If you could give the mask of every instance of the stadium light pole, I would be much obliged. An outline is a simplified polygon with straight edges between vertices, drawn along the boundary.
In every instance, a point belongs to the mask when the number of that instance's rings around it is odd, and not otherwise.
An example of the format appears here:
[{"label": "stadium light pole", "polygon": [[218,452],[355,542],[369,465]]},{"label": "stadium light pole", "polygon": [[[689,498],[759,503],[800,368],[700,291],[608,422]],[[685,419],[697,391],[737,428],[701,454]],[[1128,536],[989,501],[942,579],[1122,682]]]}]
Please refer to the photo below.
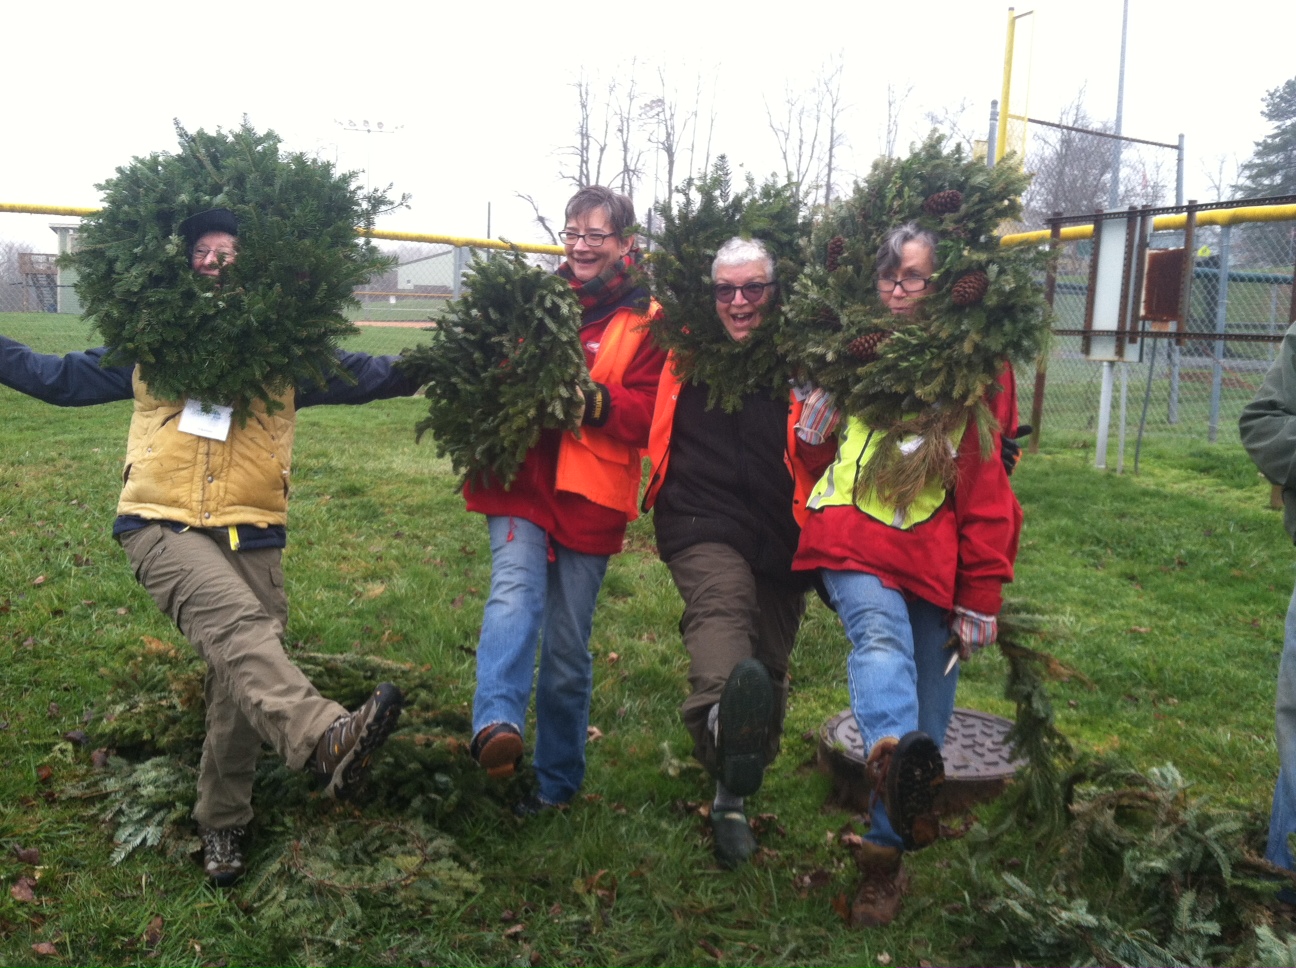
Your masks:
[{"label": "stadium light pole", "polygon": [[[366,119],[359,121],[350,120],[344,121],[335,119],[335,123],[339,125],[344,131],[369,135],[378,134],[394,134],[403,129],[403,125],[390,126],[381,121],[370,122]],[[365,169],[366,179],[365,188],[368,195],[370,188],[370,177],[371,143],[366,138],[366,164]]]}]

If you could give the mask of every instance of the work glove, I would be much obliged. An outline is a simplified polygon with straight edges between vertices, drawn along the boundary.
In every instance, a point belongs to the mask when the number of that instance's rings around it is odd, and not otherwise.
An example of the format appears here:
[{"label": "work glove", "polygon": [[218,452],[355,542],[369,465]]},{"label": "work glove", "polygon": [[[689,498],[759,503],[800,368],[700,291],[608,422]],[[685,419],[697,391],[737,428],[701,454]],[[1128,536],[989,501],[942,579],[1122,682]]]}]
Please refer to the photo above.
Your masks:
[{"label": "work glove", "polygon": [[960,660],[966,660],[982,648],[994,642],[997,637],[997,616],[984,614],[956,605],[950,631],[959,640]]},{"label": "work glove", "polygon": [[800,418],[794,428],[798,438],[807,444],[814,445],[822,444],[835,430],[840,420],[840,413],[835,406],[832,394],[821,388],[816,387],[806,396]]},{"label": "work glove", "polygon": [[1026,438],[1034,431],[1030,425],[1020,425],[1012,435],[1004,434],[1001,438],[1001,459],[1007,473],[1010,477],[1021,458],[1021,447],[1017,440]]}]

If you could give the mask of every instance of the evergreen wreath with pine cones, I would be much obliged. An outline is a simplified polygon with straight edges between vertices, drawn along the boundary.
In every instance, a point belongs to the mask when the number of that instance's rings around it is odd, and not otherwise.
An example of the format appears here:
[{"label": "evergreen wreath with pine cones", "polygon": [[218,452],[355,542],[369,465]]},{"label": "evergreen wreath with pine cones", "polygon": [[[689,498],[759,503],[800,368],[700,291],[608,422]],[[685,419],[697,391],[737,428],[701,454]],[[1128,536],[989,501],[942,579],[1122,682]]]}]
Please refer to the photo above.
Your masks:
[{"label": "evergreen wreath with pine cones", "polygon": [[583,313],[578,297],[567,279],[531,264],[516,250],[473,260],[466,282],[466,295],[451,303],[432,331],[429,342],[403,352],[399,365],[424,385],[430,413],[416,427],[417,437],[431,430],[439,456],[449,456],[456,472],[471,486],[511,485],[528,451],[538,442],[542,430],[552,428],[579,432],[585,409],[578,390],[594,392],[579,335]]},{"label": "evergreen wreath with pine cones", "polygon": [[[1011,157],[992,168],[966,156],[961,146],[946,148],[943,137],[934,133],[905,159],[878,159],[867,178],[816,227],[812,240],[812,263],[802,274],[786,309],[792,325],[783,327],[780,347],[799,374],[832,393],[840,410],[887,434],[877,458],[869,463],[857,488],[857,499],[872,490],[903,510],[931,480],[954,484],[954,457],[946,440],[975,419],[983,449],[990,447],[993,420],[983,399],[1007,362],[1032,363],[1048,343],[1050,315],[1039,281],[1051,255],[1040,246],[999,246],[999,226],[1021,217],[1020,197],[1030,180]],[[911,221],[936,234],[935,270],[927,293],[910,316],[892,316],[876,292],[876,254],[888,230]],[[906,455],[898,446],[905,435],[917,435],[923,443]]]},{"label": "evergreen wreath with pine cones", "polygon": [[[356,231],[373,228],[376,216],[391,207],[384,191],[361,192],[354,173],[338,173],[331,163],[299,153],[284,152],[274,131],[256,132],[245,118],[238,130],[188,133],[177,120],[178,151],[135,158],[102,185],[104,207],[83,221],[76,252],[62,258],[78,275],[76,286],[88,316],[110,350],[106,365],[139,365],[141,377],[155,397],[234,406],[235,418],[244,423],[256,399],[272,412],[283,406],[275,397],[292,387],[322,383],[343,372],[334,354],[341,340],[356,331],[341,310],[355,301],[351,292],[392,261]],[[239,220],[238,254],[216,281],[193,272],[180,226],[187,217],[215,208],[230,209]]]},{"label": "evergreen wreath with pine cones", "polygon": [[[790,293],[801,268],[800,252],[808,227],[802,222],[802,208],[795,186],[768,181],[758,189],[749,174],[745,188],[734,190],[727,158],[721,154],[709,171],[677,188],[678,203],[658,206],[662,229],[653,237],[654,247],[648,258],[651,290],[663,310],[650,325],[650,333],[657,345],[673,354],[675,374],[686,382],[709,387],[707,407],[721,406],[729,413],[741,408],[743,397],[753,393],[784,394],[792,371],[779,349],[780,333],[784,326],[783,293]],[[761,239],[775,259],[775,279],[779,286],[765,308],[761,325],[740,343],[729,337],[717,315],[711,277],[712,263],[719,248],[733,236]]]}]

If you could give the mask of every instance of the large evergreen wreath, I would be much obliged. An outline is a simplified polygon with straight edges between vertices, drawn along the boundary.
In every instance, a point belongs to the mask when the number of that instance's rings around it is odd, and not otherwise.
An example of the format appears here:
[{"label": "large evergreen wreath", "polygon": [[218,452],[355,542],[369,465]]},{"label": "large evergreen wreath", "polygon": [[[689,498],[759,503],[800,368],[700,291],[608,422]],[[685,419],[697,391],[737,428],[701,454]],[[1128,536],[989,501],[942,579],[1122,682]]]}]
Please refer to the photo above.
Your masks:
[{"label": "large evergreen wreath", "polygon": [[[729,413],[739,408],[743,397],[754,392],[777,393],[785,390],[790,371],[779,349],[779,335],[784,323],[782,293],[790,293],[801,266],[799,255],[805,228],[801,220],[801,206],[794,186],[767,182],[758,189],[749,175],[745,189],[733,190],[727,159],[720,155],[710,171],[678,189],[679,203],[660,205],[661,227],[648,260],[652,290],[663,311],[649,327],[655,343],[674,354],[675,373],[685,381],[709,387],[708,408],[719,404]],[[711,276],[712,263],[719,247],[734,236],[761,239],[775,258],[779,287],[764,314],[761,325],[740,343],[729,337],[716,313]]]},{"label": "large evergreen wreath", "polygon": [[[1034,246],[1000,247],[998,229],[1004,221],[1020,218],[1020,195],[1030,180],[1011,159],[992,168],[966,156],[960,145],[947,150],[940,135],[933,134],[906,159],[878,159],[866,180],[814,230],[813,263],[802,275],[787,310],[794,325],[784,327],[781,346],[792,364],[832,394],[841,409],[888,436],[861,483],[903,508],[933,478],[953,484],[954,458],[946,441],[972,418],[983,432],[993,423],[983,399],[1007,362],[1033,362],[1048,341],[1050,314],[1038,281],[1050,254]],[[938,237],[931,288],[910,316],[893,316],[882,303],[875,289],[875,260],[888,230],[912,220]],[[919,448],[902,453],[899,446],[905,434],[922,438]],[[990,434],[982,432],[982,445],[989,447]]]},{"label": "large evergreen wreath", "polygon": [[566,279],[528,264],[518,251],[473,260],[464,297],[451,303],[426,343],[402,353],[401,366],[423,385],[430,403],[429,414],[415,427],[418,435],[432,431],[439,456],[449,455],[455,470],[472,485],[511,484],[521,463],[546,427],[578,431],[585,411],[577,390],[593,391],[579,335],[583,310],[573,289]]},{"label": "large evergreen wreath", "polygon": [[[232,405],[239,420],[245,420],[254,399],[276,410],[275,395],[297,385],[322,382],[341,371],[334,354],[340,340],[356,331],[341,310],[354,301],[351,291],[390,263],[356,228],[370,228],[389,201],[381,190],[363,194],[352,173],[338,173],[330,162],[281,150],[277,133],[255,131],[246,120],[237,130],[189,133],[176,121],[179,151],[135,158],[101,186],[104,207],[83,222],[77,252],[65,259],[78,273],[77,292],[110,351],[109,364],[139,364],[141,377],[156,397]],[[216,281],[193,272],[180,226],[187,217],[214,208],[229,208],[239,220],[238,257]]]}]

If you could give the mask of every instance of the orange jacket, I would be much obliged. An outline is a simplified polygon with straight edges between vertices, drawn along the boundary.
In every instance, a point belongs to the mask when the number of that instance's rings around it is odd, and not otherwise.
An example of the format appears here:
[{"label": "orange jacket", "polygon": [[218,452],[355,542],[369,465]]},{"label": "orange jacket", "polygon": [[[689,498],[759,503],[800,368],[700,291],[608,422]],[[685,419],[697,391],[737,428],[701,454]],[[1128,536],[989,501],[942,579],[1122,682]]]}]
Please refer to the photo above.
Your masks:
[{"label": "orange jacket", "polygon": [[[650,431],[647,455],[650,463],[649,482],[642,504],[645,511],[651,508],[665,479],[669,463],[671,437],[677,403],[682,381],[674,372],[674,357],[672,353],[662,371]],[[808,513],[806,501],[820,474],[807,466],[802,457],[794,428],[801,415],[804,401],[794,392],[790,394],[786,430],[786,442],[783,459],[794,486],[793,514],[798,526],[802,526]]]},{"label": "orange jacket", "polygon": [[[638,496],[642,475],[642,450],[615,438],[597,427],[583,426],[579,436],[563,432],[559,445],[555,485],[556,490],[576,493],[597,504],[623,512],[630,521],[638,516]],[[618,310],[609,321],[603,334],[590,374],[592,381],[603,384],[619,384],[647,336],[646,320],[652,319],[661,309],[653,300],[646,315],[629,308]]]}]

